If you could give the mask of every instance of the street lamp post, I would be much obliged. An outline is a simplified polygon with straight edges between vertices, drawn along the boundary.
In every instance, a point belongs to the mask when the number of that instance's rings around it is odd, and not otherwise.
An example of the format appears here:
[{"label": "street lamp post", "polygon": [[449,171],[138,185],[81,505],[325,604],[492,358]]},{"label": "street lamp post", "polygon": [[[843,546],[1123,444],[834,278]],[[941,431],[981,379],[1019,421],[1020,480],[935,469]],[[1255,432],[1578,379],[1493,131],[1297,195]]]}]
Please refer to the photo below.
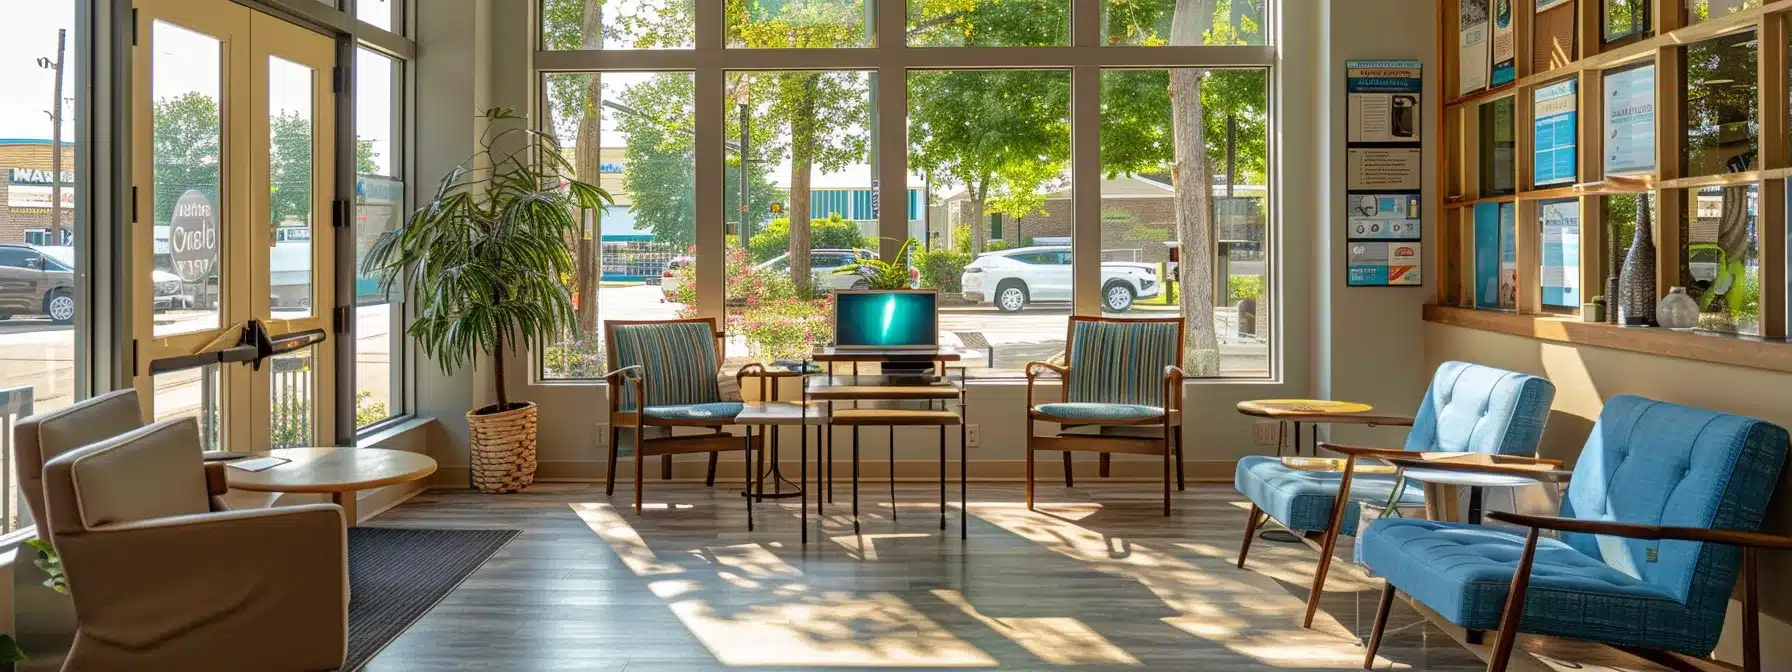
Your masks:
[{"label": "street lamp post", "polygon": [[37,64],[42,68],[52,70],[54,75],[52,108],[47,112],[53,125],[52,133],[51,218],[50,230],[53,244],[63,244],[62,215],[62,141],[63,75],[66,50],[66,29],[59,29],[55,59],[39,58]]}]

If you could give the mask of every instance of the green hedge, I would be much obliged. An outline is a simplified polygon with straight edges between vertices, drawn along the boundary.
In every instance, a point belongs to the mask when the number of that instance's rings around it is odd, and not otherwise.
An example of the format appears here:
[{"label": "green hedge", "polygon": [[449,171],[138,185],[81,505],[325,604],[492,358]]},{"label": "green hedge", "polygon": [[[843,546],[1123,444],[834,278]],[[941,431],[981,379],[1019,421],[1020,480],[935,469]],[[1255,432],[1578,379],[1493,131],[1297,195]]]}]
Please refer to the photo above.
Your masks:
[{"label": "green hedge", "polygon": [[920,271],[920,281],[922,287],[948,292],[962,292],[962,272],[972,259],[972,255],[966,252],[937,248],[931,251],[915,251],[914,256],[915,265]]},{"label": "green hedge", "polygon": [[[866,247],[866,239],[855,222],[843,219],[836,213],[825,219],[811,220],[811,249],[857,249]],[[751,237],[749,247],[752,262],[757,264],[789,252],[789,219],[780,218],[772,221],[762,230]]]}]

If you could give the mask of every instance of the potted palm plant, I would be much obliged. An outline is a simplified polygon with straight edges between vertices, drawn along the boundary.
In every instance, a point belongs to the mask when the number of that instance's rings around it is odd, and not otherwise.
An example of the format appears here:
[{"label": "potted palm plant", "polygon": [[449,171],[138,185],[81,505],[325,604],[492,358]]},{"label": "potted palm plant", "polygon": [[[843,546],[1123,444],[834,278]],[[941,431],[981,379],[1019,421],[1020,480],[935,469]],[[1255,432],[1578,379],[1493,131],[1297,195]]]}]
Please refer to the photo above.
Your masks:
[{"label": "potted palm plant", "polygon": [[496,403],[468,411],[471,483],[485,492],[515,492],[534,481],[537,408],[533,402],[511,400],[506,386],[504,360],[507,354],[541,345],[544,339],[566,333],[576,323],[572,295],[562,280],[576,270],[569,243],[582,233],[575,210],[600,208],[612,198],[596,185],[565,178],[574,169],[552,137],[528,128],[527,120],[508,108],[494,108],[479,115],[488,123],[475,154],[444,176],[431,200],[411,214],[400,228],[381,235],[365,256],[363,272],[379,279],[382,293],[398,283],[415,312],[406,334],[448,373],[491,356]]}]

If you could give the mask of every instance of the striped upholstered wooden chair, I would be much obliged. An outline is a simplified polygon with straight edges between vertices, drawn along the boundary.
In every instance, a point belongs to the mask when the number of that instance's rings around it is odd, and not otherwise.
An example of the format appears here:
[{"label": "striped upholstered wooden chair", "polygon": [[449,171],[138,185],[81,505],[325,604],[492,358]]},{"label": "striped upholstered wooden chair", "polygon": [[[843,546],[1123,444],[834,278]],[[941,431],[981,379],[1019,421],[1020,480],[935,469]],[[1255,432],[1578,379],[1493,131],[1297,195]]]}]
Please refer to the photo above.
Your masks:
[{"label": "striped upholstered wooden chair", "polygon": [[[1171,512],[1172,457],[1178,490],[1182,487],[1182,442],[1183,318],[1125,319],[1072,316],[1068,328],[1065,365],[1033,361],[1026,365],[1028,417],[1026,469],[1028,509],[1035,507],[1035,452],[1043,450],[1063,451],[1066,486],[1072,486],[1071,451],[1084,451],[1101,453],[1101,473],[1106,476],[1111,453],[1162,456],[1163,464],[1165,516]],[[1062,380],[1060,402],[1034,404],[1034,384],[1048,371]],[[1059,431],[1048,435],[1037,434],[1038,422],[1058,423]]]},{"label": "striped upholstered wooden chair", "polygon": [[[707,484],[714,486],[718,452],[752,450],[745,440],[723,431],[744,408],[741,401],[723,401],[718,378],[721,365],[721,334],[713,318],[653,321],[605,321],[607,380],[610,384],[609,407],[609,459],[605,494],[613,494],[621,431],[632,430],[636,514],[642,512],[644,464],[649,456],[662,456],[662,478],[669,478],[671,455],[709,453]],[[710,433],[673,435],[673,427],[709,428]]]}]

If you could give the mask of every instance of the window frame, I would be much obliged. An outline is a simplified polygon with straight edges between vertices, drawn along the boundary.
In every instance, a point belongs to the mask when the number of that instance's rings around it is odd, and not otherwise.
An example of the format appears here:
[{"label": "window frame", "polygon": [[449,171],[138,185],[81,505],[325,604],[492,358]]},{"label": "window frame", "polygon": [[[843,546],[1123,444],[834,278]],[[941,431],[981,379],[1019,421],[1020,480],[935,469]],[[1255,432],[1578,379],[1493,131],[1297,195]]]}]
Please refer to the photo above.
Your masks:
[{"label": "window frame", "polygon": [[[875,36],[870,47],[786,49],[728,48],[723,3],[698,2],[694,11],[695,47],[686,49],[638,49],[549,50],[543,48],[542,0],[530,2],[533,55],[529,98],[534,118],[540,119],[545,75],[568,73],[688,71],[695,75],[696,248],[722,250],[725,227],[723,170],[724,84],[729,71],[804,70],[861,70],[875,72],[882,85],[876,100],[874,137],[881,138],[872,158],[880,175],[908,175],[908,87],[891,85],[918,71],[966,69],[1064,70],[1070,73],[1072,236],[1073,315],[1100,316],[1102,171],[1100,161],[1101,73],[1107,69],[1256,69],[1268,73],[1269,157],[1276,157],[1280,109],[1280,34],[1285,2],[1271,0],[1265,7],[1265,45],[1132,46],[1106,44],[1102,22],[1106,3],[1062,0],[1070,5],[1070,45],[1042,47],[910,47],[905,32],[909,4],[902,0],[868,0]],[[724,254],[705,254],[696,256],[697,316],[724,319]],[[1266,183],[1270,191],[1265,216],[1269,264],[1265,291],[1273,296],[1281,287],[1280,165],[1271,159]],[[907,206],[881,208],[877,226],[881,258],[891,258],[908,235]],[[1213,382],[1277,382],[1283,379],[1284,335],[1278,329],[1270,336],[1268,376],[1261,378],[1205,378]],[[603,385],[601,378],[543,379],[540,350],[530,354],[531,385]],[[878,185],[878,198],[885,204],[908,204],[907,181],[885,179]],[[1019,383],[1019,376],[976,378],[977,383]]]}]

